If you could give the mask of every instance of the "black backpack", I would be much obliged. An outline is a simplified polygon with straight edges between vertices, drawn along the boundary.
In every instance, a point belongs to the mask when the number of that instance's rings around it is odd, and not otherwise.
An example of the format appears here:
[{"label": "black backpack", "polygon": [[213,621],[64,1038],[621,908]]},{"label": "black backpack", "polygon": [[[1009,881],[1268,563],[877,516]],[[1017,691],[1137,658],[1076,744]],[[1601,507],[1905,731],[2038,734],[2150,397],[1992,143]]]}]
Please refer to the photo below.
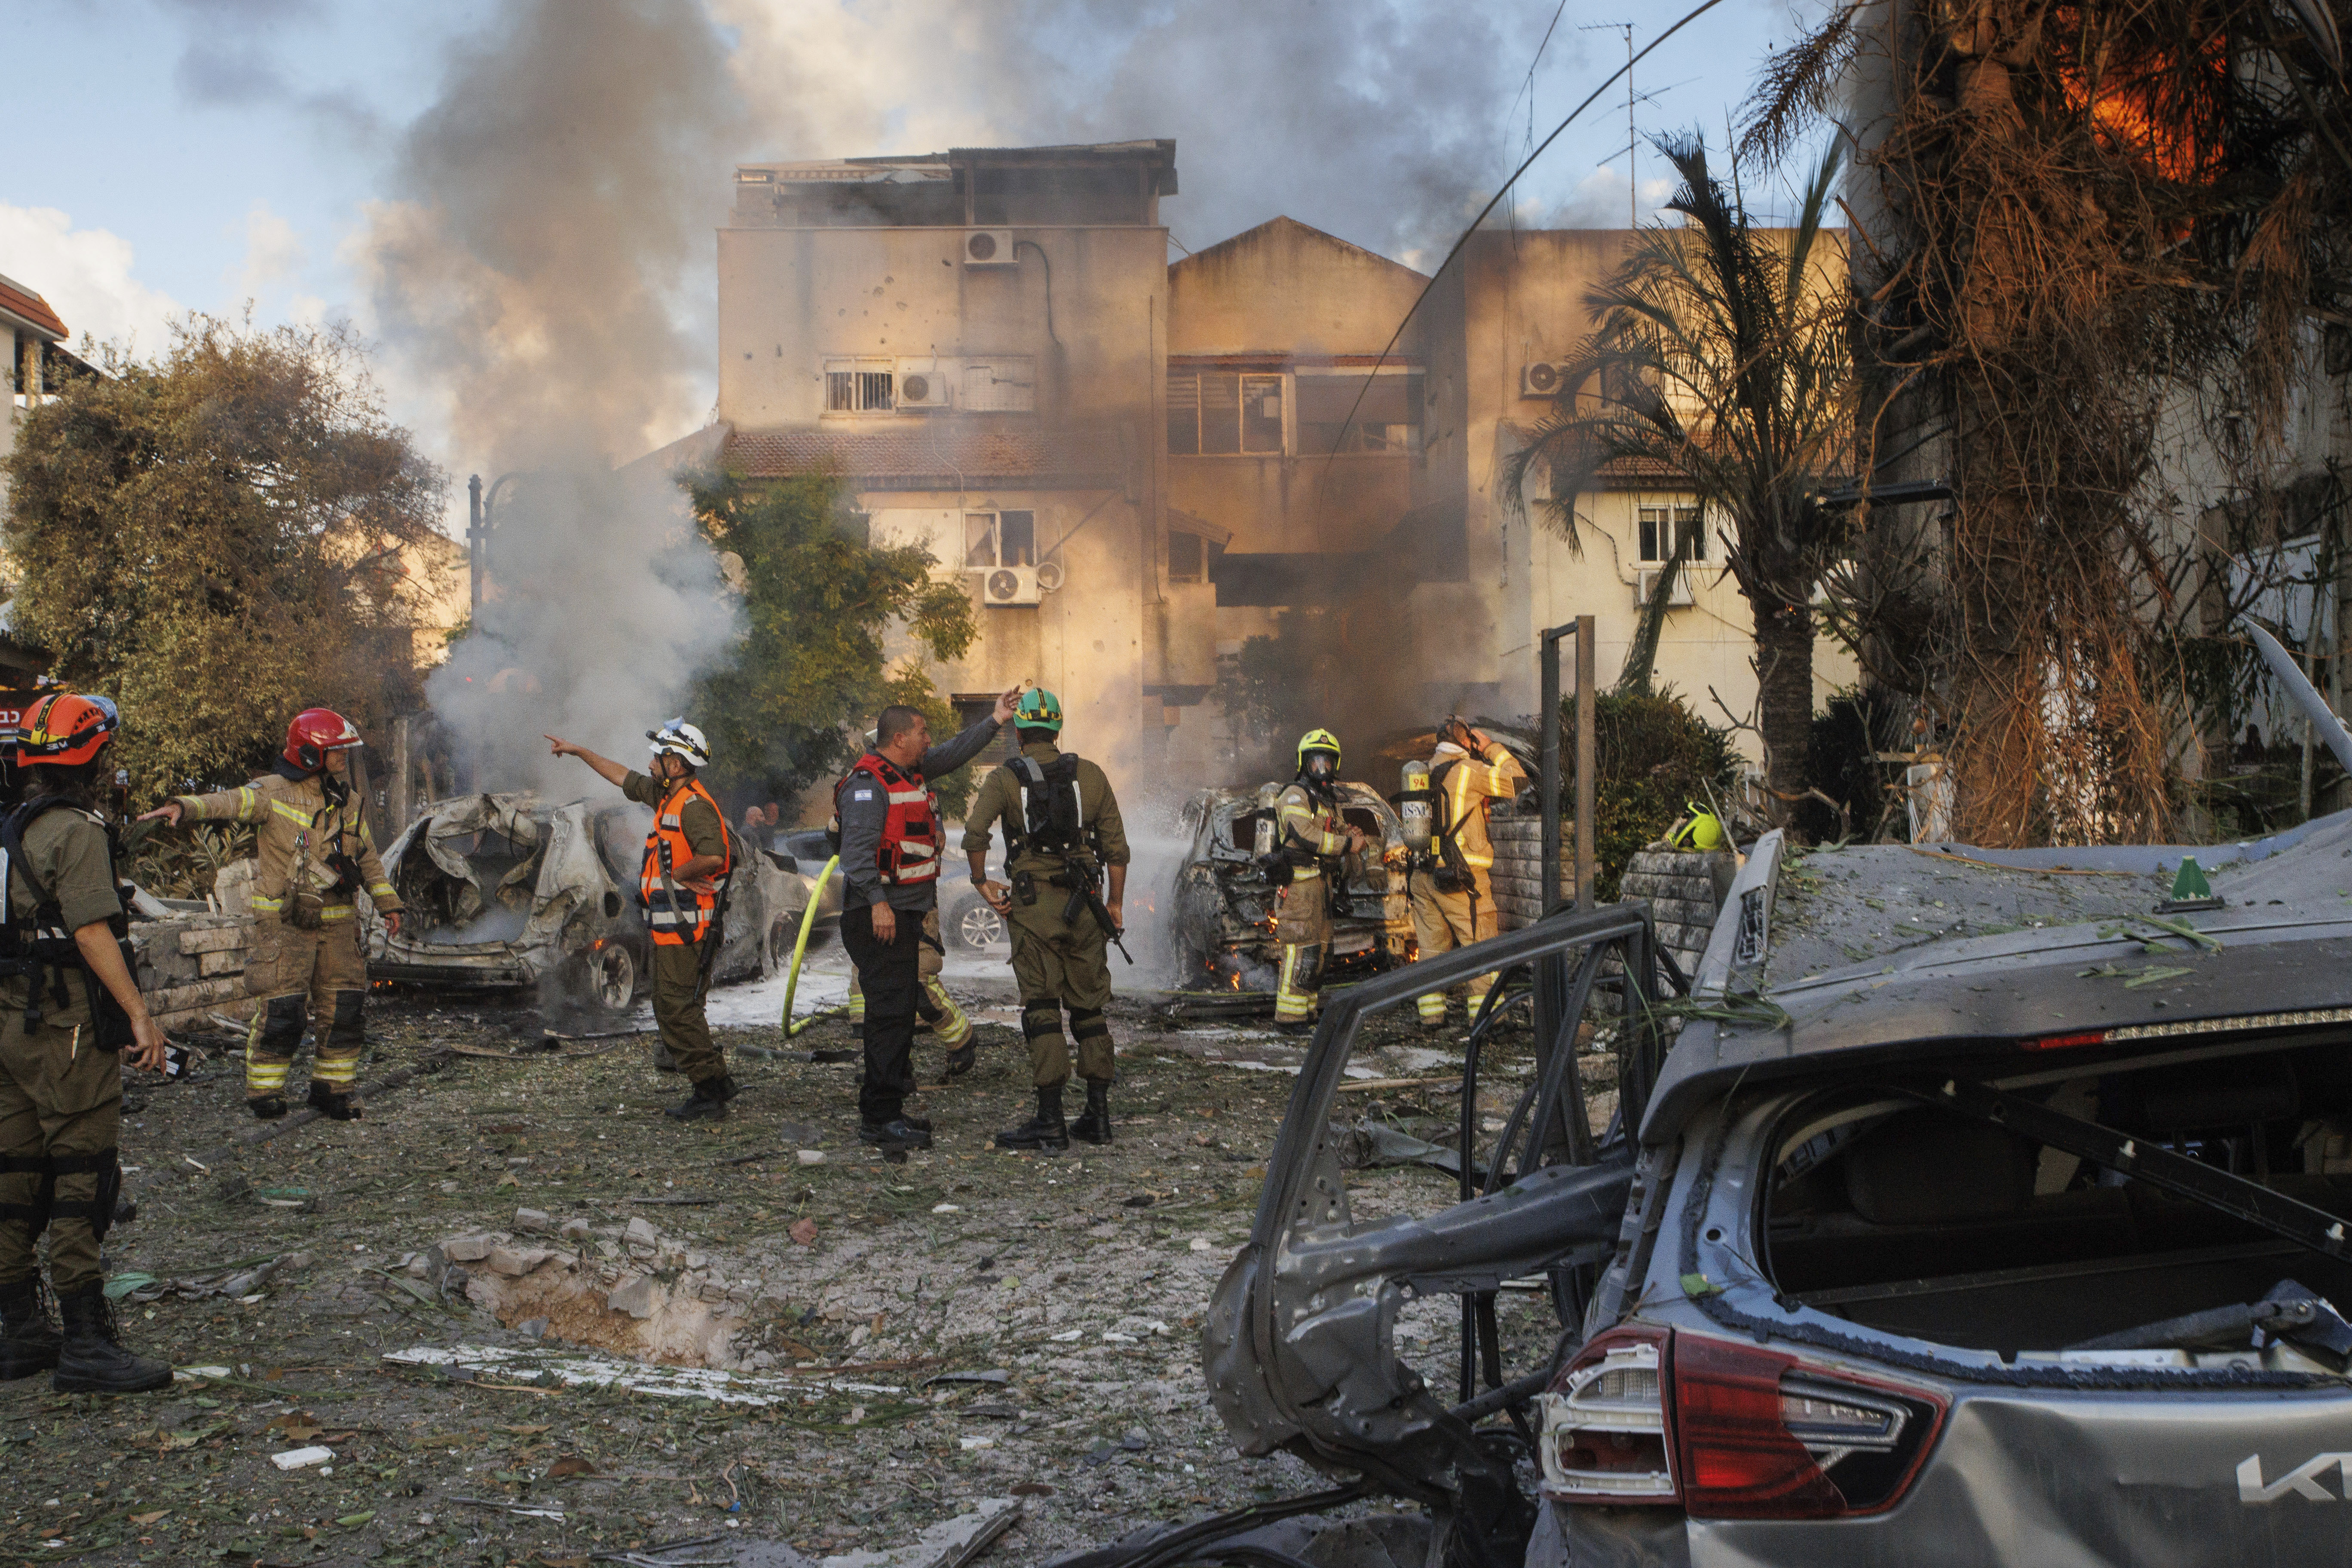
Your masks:
[{"label": "black backpack", "polygon": [[1023,791],[1022,828],[1011,847],[1014,853],[1028,851],[1052,855],[1072,855],[1090,847],[1090,838],[1083,820],[1082,805],[1076,781],[1078,756],[1066,753],[1043,765],[1027,756],[1016,756],[1007,763]]},{"label": "black backpack", "polygon": [[[58,1007],[68,1005],[65,973],[80,969],[93,1020],[95,1043],[100,1049],[118,1049],[134,1041],[128,1015],[86,965],[72,931],[65,928],[63,913],[54,890],[44,886],[28,865],[22,839],[34,822],[52,808],[83,809],[62,796],[46,796],[17,805],[0,819],[0,974],[28,979],[25,1022],[27,1031],[37,1028],[44,1015],[44,986]],[[129,973],[136,974],[136,954],[128,940],[128,913],[118,912],[108,923]],[[16,910],[9,878],[12,869],[35,889],[37,903],[33,910]],[[107,828],[110,864],[120,892],[126,892],[121,875],[121,844],[113,829]]]}]

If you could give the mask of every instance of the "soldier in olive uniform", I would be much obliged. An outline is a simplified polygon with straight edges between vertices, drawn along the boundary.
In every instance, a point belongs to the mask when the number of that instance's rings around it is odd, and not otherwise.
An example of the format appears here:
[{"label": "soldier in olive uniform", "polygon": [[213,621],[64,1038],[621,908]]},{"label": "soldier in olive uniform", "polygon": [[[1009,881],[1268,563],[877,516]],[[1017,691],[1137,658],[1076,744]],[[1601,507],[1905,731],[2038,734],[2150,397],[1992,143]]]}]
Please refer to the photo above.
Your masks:
[{"label": "soldier in olive uniform", "polygon": [[[133,1355],[122,1346],[104,1289],[100,1248],[119,1195],[122,1063],[162,1069],[167,1044],[132,979],[111,835],[94,806],[110,776],[100,758],[120,721],[107,698],[55,693],[36,703],[21,727],[16,761],[29,774],[27,799],[0,825],[6,858],[0,977],[0,1381],[54,1368],[51,1386],[58,1392],[132,1393],[165,1386],[173,1378],[169,1363]],[[48,1272],[64,1329],[53,1327],[40,1298],[37,1242],[47,1229]]]},{"label": "soldier in olive uniform", "polygon": [[[1104,1013],[1112,991],[1106,953],[1113,927],[1119,927],[1129,851],[1115,795],[1103,771],[1092,762],[1058,751],[1063,712],[1055,693],[1038,689],[1024,695],[1013,714],[1021,756],[990,773],[968,814],[964,843],[974,884],[1007,920],[1037,1103],[1031,1121],[995,1136],[1003,1149],[1066,1150],[1071,1136],[1099,1145],[1113,1141],[1108,1092],[1114,1077],[1114,1048]],[[1063,1095],[1070,1068],[1061,1015],[1066,1006],[1087,1088],[1087,1110],[1074,1126],[1064,1123]],[[985,869],[991,829],[1002,822],[1010,886],[988,879]]]}]

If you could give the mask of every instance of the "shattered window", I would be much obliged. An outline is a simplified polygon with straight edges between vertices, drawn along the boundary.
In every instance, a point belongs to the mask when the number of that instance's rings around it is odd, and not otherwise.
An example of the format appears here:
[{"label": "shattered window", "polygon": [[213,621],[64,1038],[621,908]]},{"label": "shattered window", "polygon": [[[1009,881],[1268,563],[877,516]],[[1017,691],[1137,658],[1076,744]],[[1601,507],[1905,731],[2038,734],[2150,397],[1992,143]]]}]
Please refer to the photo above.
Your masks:
[{"label": "shattered window", "polygon": [[1201,582],[1205,578],[1203,541],[1199,535],[1172,530],[1168,533],[1168,575],[1171,582]]},{"label": "shattered window", "polygon": [[1420,451],[1423,376],[1417,371],[1402,374],[1385,371],[1369,374],[1360,370],[1336,369],[1326,371],[1301,370],[1296,379],[1297,405],[1297,450],[1303,455],[1326,455],[1337,452],[1411,454]]},{"label": "shattered window", "polygon": [[1241,426],[1240,442],[1243,453],[1278,455],[1284,451],[1283,412],[1283,377],[1278,374],[1240,376]]},{"label": "shattered window", "polygon": [[967,512],[965,516],[965,534],[966,542],[964,565],[968,568],[992,568],[999,564],[997,551],[997,514],[991,512]]},{"label": "shattered window", "polygon": [[1008,566],[1034,566],[1036,563],[1034,510],[1007,510],[999,514],[998,543],[999,551],[998,564]]},{"label": "shattered window", "polygon": [[1172,455],[1197,455],[1201,450],[1201,402],[1198,374],[1191,371],[1171,371],[1167,380],[1168,451]]},{"label": "shattered window", "polygon": [[1685,560],[1705,561],[1706,541],[1699,506],[1679,505],[1643,505],[1638,508],[1640,561],[1657,563],[1668,560],[1675,544],[1685,546]]},{"label": "shattered window", "polygon": [[1240,452],[1240,378],[1228,373],[1202,373],[1198,377],[1200,391],[1200,449],[1203,455],[1233,455]]}]

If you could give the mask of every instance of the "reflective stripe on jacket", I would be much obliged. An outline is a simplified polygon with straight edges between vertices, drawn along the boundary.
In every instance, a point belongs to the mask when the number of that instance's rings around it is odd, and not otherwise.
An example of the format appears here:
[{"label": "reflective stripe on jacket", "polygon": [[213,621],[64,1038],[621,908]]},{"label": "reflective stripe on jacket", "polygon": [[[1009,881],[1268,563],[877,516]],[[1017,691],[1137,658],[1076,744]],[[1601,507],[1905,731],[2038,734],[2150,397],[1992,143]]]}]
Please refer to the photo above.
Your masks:
[{"label": "reflective stripe on jacket", "polygon": [[920,775],[906,773],[878,754],[869,753],[860,759],[835,786],[836,823],[839,819],[839,793],[861,773],[871,779],[885,793],[887,811],[877,852],[877,873],[883,885],[898,886],[934,881],[939,878],[943,836],[936,797]]},{"label": "reflective stripe on jacket", "polygon": [[681,780],[656,809],[654,827],[647,837],[640,882],[653,942],[661,945],[690,945],[700,941],[709,930],[719,900],[719,892],[702,893],[676,883],[672,868],[695,858],[682,826],[682,809],[690,798],[708,804],[719,819],[724,845],[721,868],[708,879],[717,889],[733,868],[733,842],[723,814],[698,778]]},{"label": "reflective stripe on jacket", "polygon": [[1303,784],[1294,784],[1284,790],[1277,805],[1277,849],[1293,862],[1293,881],[1320,877],[1325,861],[1337,859],[1347,853],[1349,841],[1344,818],[1337,801],[1327,803]]},{"label": "reflective stripe on jacket", "polygon": [[1526,774],[1514,756],[1498,742],[1491,742],[1484,761],[1471,756],[1458,747],[1442,742],[1432,760],[1433,782],[1443,793],[1445,813],[1444,829],[1448,830],[1465,864],[1475,870],[1491,869],[1495,858],[1488,825],[1493,800],[1512,798]]}]

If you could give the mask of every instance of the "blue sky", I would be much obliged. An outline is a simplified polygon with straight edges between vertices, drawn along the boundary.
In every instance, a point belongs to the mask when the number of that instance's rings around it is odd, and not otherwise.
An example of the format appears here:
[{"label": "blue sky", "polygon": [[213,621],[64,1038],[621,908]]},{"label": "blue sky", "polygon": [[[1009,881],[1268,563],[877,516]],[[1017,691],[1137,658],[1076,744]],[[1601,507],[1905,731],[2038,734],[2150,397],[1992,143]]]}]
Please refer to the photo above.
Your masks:
[{"label": "blue sky", "polygon": [[[654,406],[628,413],[614,441],[690,430],[709,405],[709,230],[719,219],[733,157],[814,157],[1140,135],[1176,136],[1184,193],[1162,207],[1176,237],[1195,250],[1281,211],[1427,268],[1526,146],[1529,58],[1552,26],[1533,85],[1536,138],[1624,58],[1622,34],[1585,27],[1633,16],[1641,45],[1680,11],[1596,10],[1585,0],[1501,0],[1475,9],[1450,0],[520,0],[358,5],[331,0],[0,0],[11,55],[9,175],[0,186],[0,271],[42,291],[73,327],[156,349],[172,310],[237,311],[250,299],[258,321],[349,320],[372,338],[403,330],[383,267],[389,212],[430,209],[451,163],[418,153],[436,132],[503,91],[479,83],[529,68],[531,37],[594,53],[599,13],[661,13],[674,36],[702,30],[724,65],[700,89],[677,86],[710,62],[646,68],[648,116],[669,117],[659,92],[735,95],[681,136],[659,180],[688,210],[629,246],[679,367]],[[1796,29],[1784,0],[1728,0],[1642,66],[1643,131],[1702,125],[1716,143],[1766,47]],[[1522,191],[1521,222],[1624,223],[1623,100],[1615,94],[1559,142]],[[389,404],[437,460],[458,471],[482,457],[452,425],[440,361],[428,336],[392,342],[377,364]],[[449,247],[476,274],[497,264],[460,226]],[[452,101],[458,61],[478,67],[469,101]],[[631,113],[609,82],[598,87],[597,113]],[[1644,214],[1666,194],[1647,157]],[[557,26],[533,34],[523,21],[546,6]],[[650,205],[623,192],[623,215]]]}]

